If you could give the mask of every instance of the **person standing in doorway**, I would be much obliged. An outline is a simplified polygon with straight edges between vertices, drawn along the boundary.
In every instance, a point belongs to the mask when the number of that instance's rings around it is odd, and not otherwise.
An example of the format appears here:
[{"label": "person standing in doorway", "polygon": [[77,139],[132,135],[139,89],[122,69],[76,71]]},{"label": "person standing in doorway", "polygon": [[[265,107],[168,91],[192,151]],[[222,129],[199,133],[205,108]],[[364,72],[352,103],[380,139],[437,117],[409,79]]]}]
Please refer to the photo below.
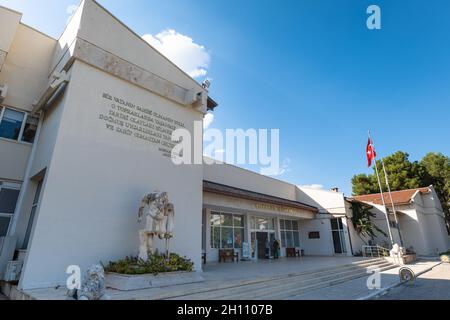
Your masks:
[{"label": "person standing in doorway", "polygon": [[278,259],[279,257],[279,250],[280,246],[279,241],[275,239],[272,245],[273,255],[274,259]]}]

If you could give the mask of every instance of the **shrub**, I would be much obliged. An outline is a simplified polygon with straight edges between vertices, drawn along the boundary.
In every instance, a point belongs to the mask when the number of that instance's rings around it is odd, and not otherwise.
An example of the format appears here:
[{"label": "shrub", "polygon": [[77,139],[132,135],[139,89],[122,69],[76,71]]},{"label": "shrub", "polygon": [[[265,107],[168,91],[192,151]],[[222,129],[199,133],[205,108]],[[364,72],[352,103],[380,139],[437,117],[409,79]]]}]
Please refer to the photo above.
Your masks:
[{"label": "shrub", "polygon": [[111,262],[105,267],[105,271],[115,273],[132,275],[147,274],[154,274],[179,271],[193,271],[193,262],[186,258],[173,253],[172,252],[168,260],[164,255],[158,254],[150,255],[148,261],[141,260],[136,257],[126,257],[126,258],[115,262]]}]

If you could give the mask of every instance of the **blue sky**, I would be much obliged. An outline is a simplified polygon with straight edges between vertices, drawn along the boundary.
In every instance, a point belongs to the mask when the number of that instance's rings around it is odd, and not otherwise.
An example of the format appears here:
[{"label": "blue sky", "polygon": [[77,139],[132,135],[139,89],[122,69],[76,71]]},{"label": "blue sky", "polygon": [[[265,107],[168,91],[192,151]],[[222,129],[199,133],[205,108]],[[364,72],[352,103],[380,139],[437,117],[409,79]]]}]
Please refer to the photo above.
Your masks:
[{"label": "blue sky", "polygon": [[[172,29],[176,34],[188,37],[208,55],[202,66],[212,80],[211,96],[220,103],[211,126],[219,129],[234,128],[279,128],[281,160],[287,164],[287,170],[277,178],[301,185],[319,184],[327,188],[338,186],[347,194],[351,193],[351,177],[357,173],[368,173],[365,156],[367,129],[371,129],[376,149],[381,156],[400,150],[410,153],[412,160],[418,160],[429,151],[442,152],[450,156],[450,40],[450,2],[446,0],[388,0],[363,0],[239,1],[231,0],[196,1],[180,0],[162,1],[134,0],[126,1],[103,0],[98,1],[140,35],[151,34],[156,38],[165,30]],[[0,0],[0,4],[25,13],[22,21],[55,37],[59,36],[69,16],[66,10],[78,0]],[[366,8],[371,4],[380,5],[382,12],[382,30],[371,31],[366,28]]]}]

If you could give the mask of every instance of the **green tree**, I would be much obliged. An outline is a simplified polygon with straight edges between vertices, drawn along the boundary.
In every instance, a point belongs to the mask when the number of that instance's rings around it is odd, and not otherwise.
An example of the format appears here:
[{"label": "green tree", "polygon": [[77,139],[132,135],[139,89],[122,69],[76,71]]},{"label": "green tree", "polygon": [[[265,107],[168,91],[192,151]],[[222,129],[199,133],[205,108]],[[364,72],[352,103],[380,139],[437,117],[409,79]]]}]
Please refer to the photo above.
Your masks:
[{"label": "green tree", "polygon": [[355,195],[363,195],[367,194],[376,193],[377,191],[378,185],[372,181],[375,177],[374,175],[358,174],[359,175],[355,175],[352,179],[353,193]]},{"label": "green tree", "polygon": [[371,212],[371,207],[367,205],[360,202],[353,202],[351,207],[353,216],[352,217],[352,222],[357,234],[363,242],[367,245],[367,243],[364,238],[373,238],[377,237],[375,231],[376,231],[382,234],[387,237],[386,233],[375,225],[372,220],[377,215]]},{"label": "green tree", "polygon": [[[392,191],[409,189],[421,187],[422,182],[424,175],[424,170],[418,162],[409,162],[409,154],[401,151],[399,151],[383,159],[389,178],[390,187]],[[356,175],[352,178],[353,194],[356,195],[361,195],[373,193],[379,193],[379,188],[374,166],[374,173],[369,175],[360,174]],[[385,182],[385,178],[381,162],[377,160],[376,164],[380,174],[380,178],[383,190],[387,189]]]},{"label": "green tree", "polygon": [[[450,221],[450,158],[440,153],[428,153],[420,162],[416,161],[412,162],[409,159],[409,154],[405,152],[399,151],[383,159],[389,179],[391,190],[394,191],[417,188],[433,185],[440,200],[446,216],[448,226]],[[363,195],[373,193],[379,193],[379,187],[374,167],[374,173],[369,175],[363,174],[357,174],[352,179],[352,187],[354,195]],[[387,190],[385,183],[385,178],[381,162],[377,161],[377,165],[383,190]]]},{"label": "green tree", "polygon": [[450,162],[450,158],[446,156],[441,153],[429,153],[420,161],[420,165],[425,169],[426,174],[423,180],[426,185],[433,185],[439,198],[441,202],[448,221],[450,221]]}]

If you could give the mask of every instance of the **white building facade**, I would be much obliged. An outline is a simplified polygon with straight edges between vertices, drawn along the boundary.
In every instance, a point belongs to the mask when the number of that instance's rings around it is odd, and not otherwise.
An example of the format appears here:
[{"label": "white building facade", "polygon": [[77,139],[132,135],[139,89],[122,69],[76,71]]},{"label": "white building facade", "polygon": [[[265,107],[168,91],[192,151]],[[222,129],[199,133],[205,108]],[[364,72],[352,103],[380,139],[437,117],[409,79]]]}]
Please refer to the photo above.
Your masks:
[{"label": "white building facade", "polygon": [[[202,255],[208,262],[217,261],[220,249],[233,249],[250,259],[274,258],[270,244],[276,239],[281,243],[281,257],[289,247],[308,255],[354,255],[355,250],[348,204],[342,193],[306,189],[229,165],[174,165],[170,155],[173,144],[170,133],[179,128],[185,128],[194,136],[206,112],[216,106],[206,90],[93,0],[84,0],[80,5],[59,39],[54,39],[22,23],[20,13],[0,6],[0,276],[4,278],[7,267],[15,260],[21,267],[19,285],[21,289],[42,288],[65,284],[67,266],[78,265],[84,270],[92,264],[110,261],[137,254],[139,226],[137,216],[140,200],[147,193],[158,190],[167,192],[175,208],[175,233],[172,250],[191,259],[199,272],[202,268]],[[425,233],[430,233],[429,228],[441,228],[439,220],[427,219]],[[202,158],[202,150],[193,149],[193,154]],[[440,246],[433,239],[428,247]]]}]

